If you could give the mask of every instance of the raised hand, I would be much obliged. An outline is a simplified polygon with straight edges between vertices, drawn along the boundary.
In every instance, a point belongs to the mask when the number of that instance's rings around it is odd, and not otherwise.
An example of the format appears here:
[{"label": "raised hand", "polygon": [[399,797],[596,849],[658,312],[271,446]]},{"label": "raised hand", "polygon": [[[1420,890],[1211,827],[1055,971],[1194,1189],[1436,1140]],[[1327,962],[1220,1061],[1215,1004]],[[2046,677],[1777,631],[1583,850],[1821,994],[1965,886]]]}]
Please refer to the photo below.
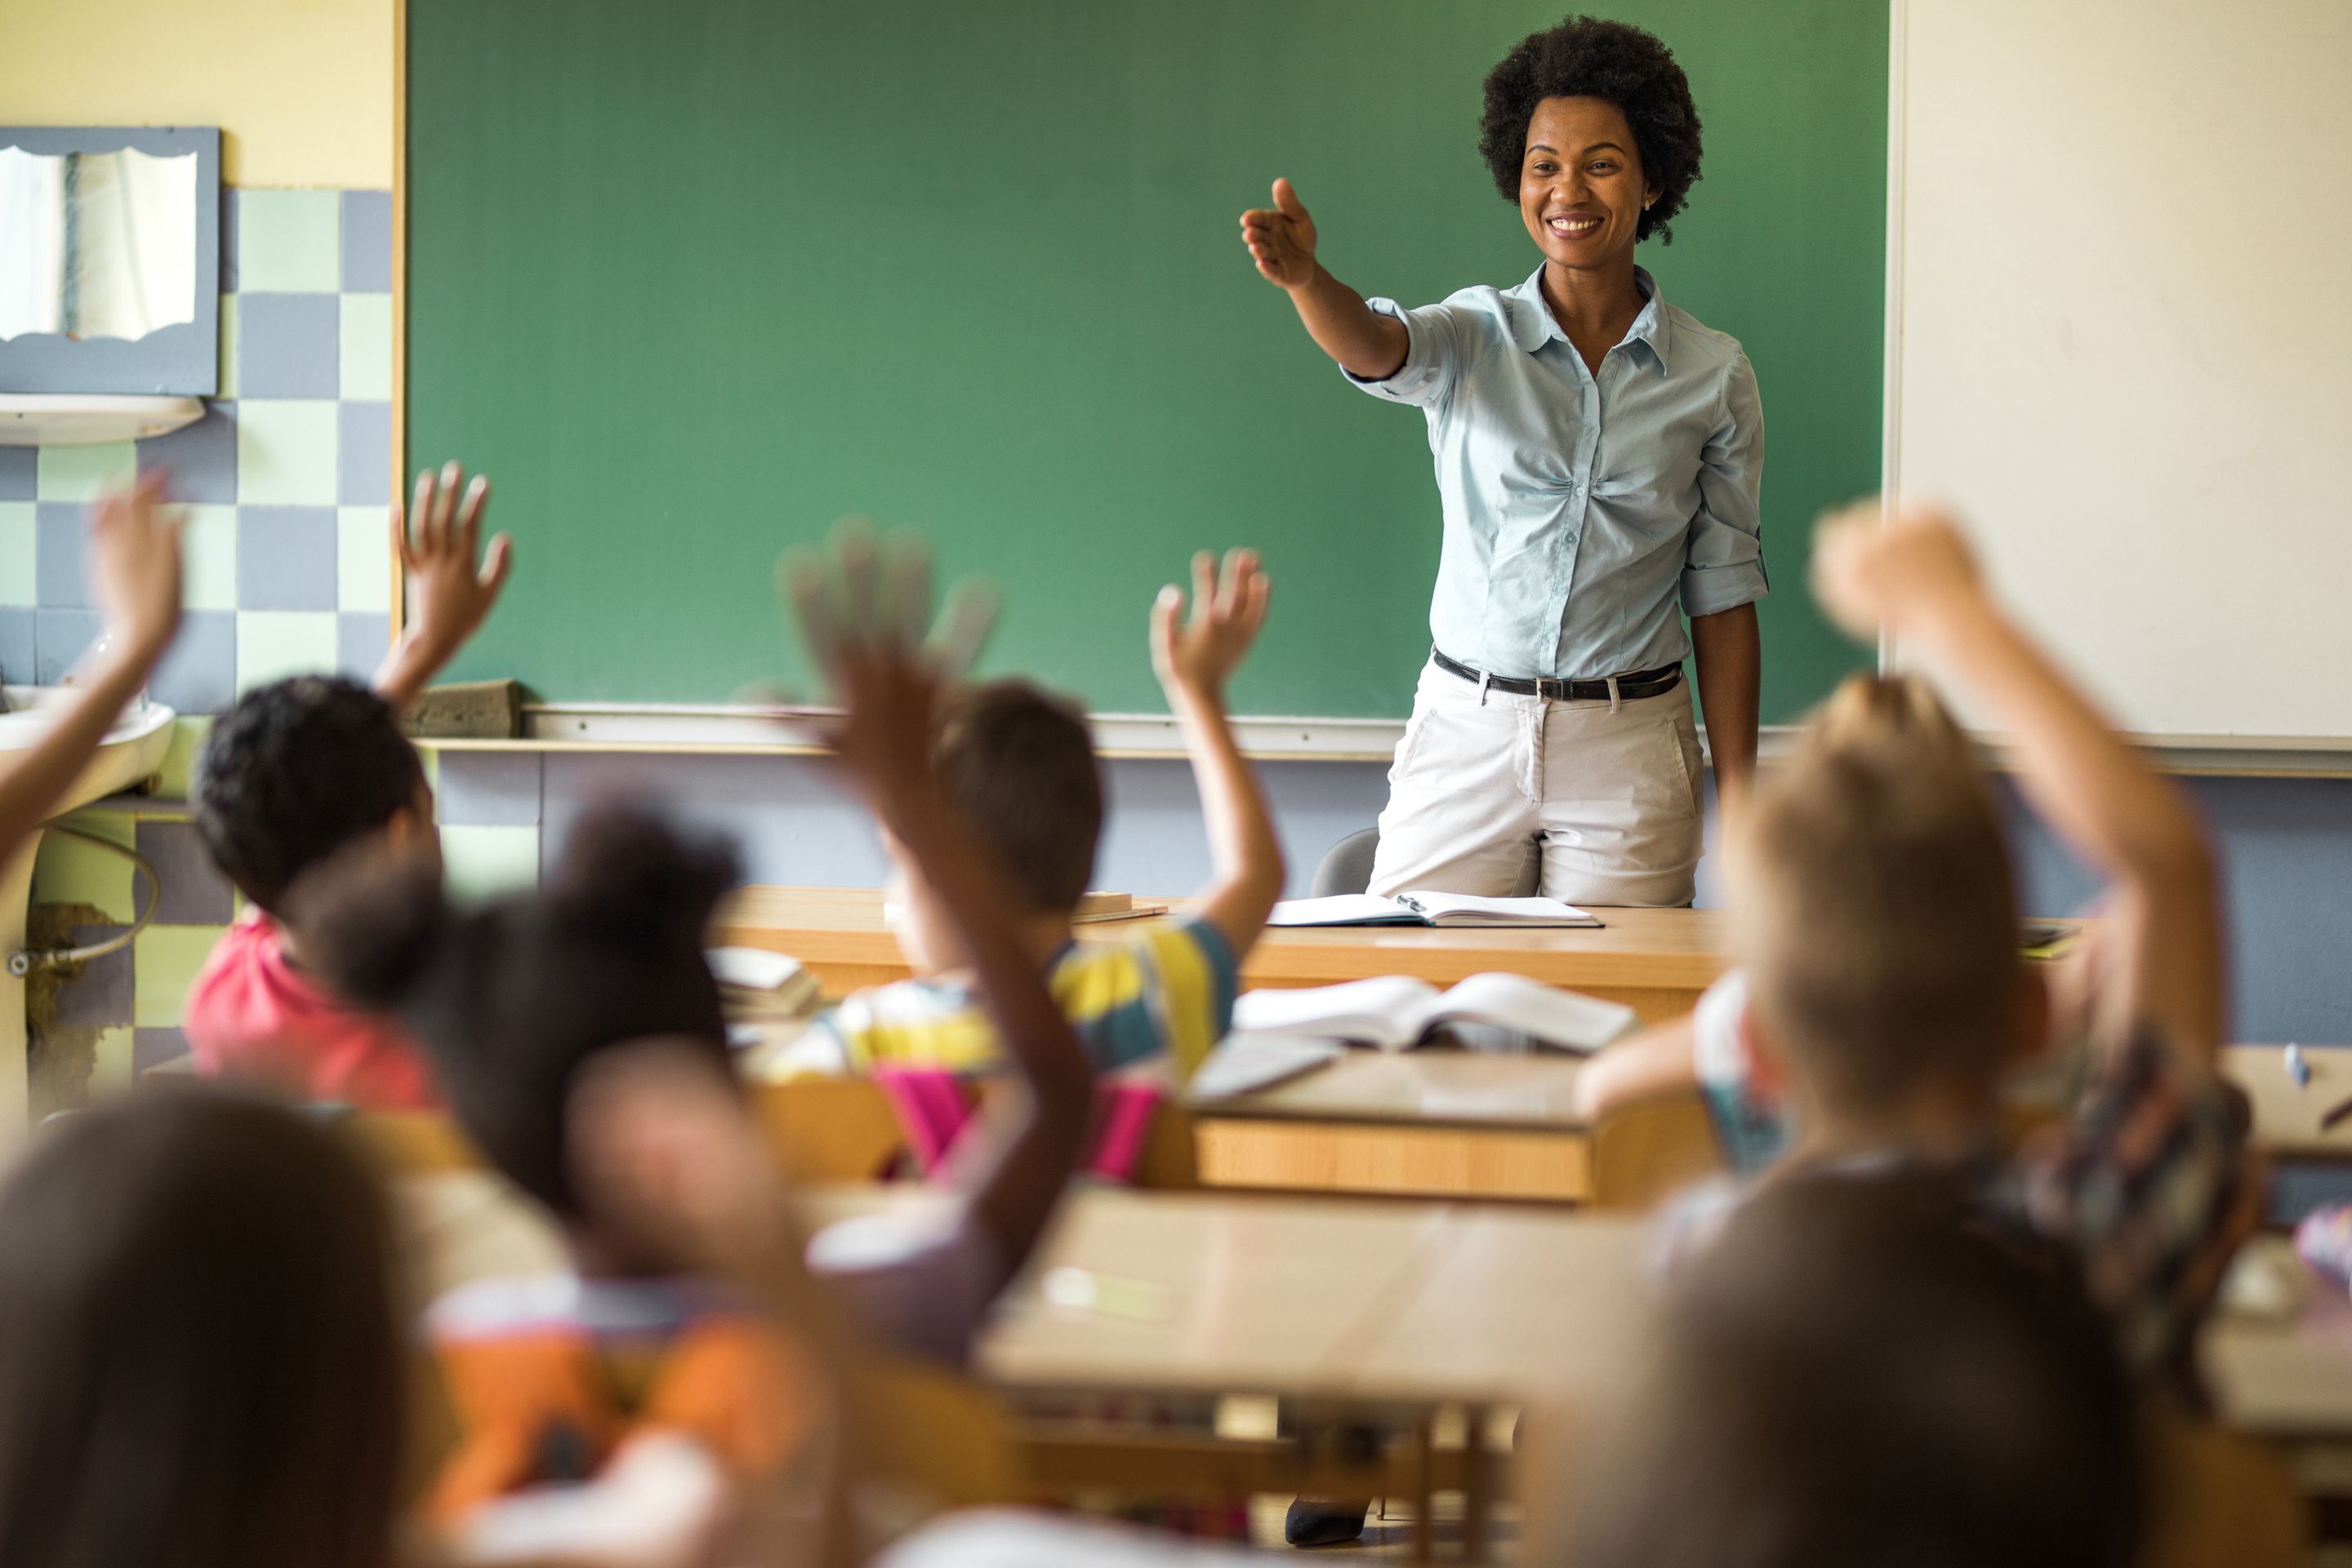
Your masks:
[{"label": "raised hand", "polygon": [[929,560],[921,543],[905,535],[881,541],[863,520],[851,519],[838,526],[824,552],[796,548],[779,562],[779,589],[843,712],[825,731],[826,742],[870,790],[884,795],[929,782],[934,714],[940,691],[973,661],[993,619],[993,596],[973,583],[957,584],[927,639],[931,606]]},{"label": "raised hand", "polygon": [[491,539],[486,560],[481,548],[481,520],[489,494],[489,479],[478,474],[467,486],[462,466],[453,459],[436,475],[430,469],[419,472],[412,505],[404,516],[395,499],[391,519],[394,545],[408,582],[414,611],[410,635],[438,661],[446,661],[478,630],[491,611],[508,578],[511,562],[511,540],[502,532]]},{"label": "raised hand", "polygon": [[1226,552],[1221,572],[1213,553],[1202,551],[1193,557],[1191,616],[1183,618],[1185,594],[1173,584],[1162,588],[1154,605],[1150,621],[1150,645],[1155,672],[1171,694],[1187,694],[1221,701],[1227,681],[1249,652],[1263,624],[1270,600],[1271,584],[1261,569],[1256,551],[1238,549]]},{"label": "raised hand", "polygon": [[1277,286],[1295,291],[1312,282],[1318,269],[1316,258],[1317,233],[1314,222],[1287,179],[1277,178],[1272,188],[1274,207],[1245,210],[1241,218],[1242,237],[1260,274]]},{"label": "raised hand", "polygon": [[1830,618],[1852,635],[1867,638],[1884,623],[1904,622],[1949,605],[1979,597],[1982,590],[1974,557],[1954,520],[1936,508],[1905,507],[1882,514],[1882,502],[1874,498],[1825,516],[1818,525],[1811,560],[1811,581],[1815,596]]},{"label": "raised hand", "polygon": [[145,668],[159,657],[174,634],[181,611],[183,569],[179,525],[163,508],[164,482],[160,474],[149,473],[130,489],[110,492],[93,506],[89,521],[88,569],[94,601],[105,615],[107,646]]}]

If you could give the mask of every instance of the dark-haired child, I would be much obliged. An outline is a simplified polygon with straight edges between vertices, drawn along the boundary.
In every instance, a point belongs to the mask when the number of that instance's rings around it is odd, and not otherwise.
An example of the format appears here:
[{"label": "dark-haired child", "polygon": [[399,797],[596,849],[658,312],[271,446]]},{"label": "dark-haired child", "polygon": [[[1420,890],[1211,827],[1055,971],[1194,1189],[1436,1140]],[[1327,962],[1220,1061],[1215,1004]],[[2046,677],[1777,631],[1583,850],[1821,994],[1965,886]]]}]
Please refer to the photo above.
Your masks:
[{"label": "dark-haired child", "polygon": [[468,489],[454,462],[439,474],[422,473],[407,519],[394,506],[393,532],[411,588],[412,621],[370,689],[335,677],[299,676],[251,690],[215,722],[196,768],[196,825],[215,861],[251,908],[220,942],[190,991],[184,1025],[199,1072],[267,1084],[295,1098],[377,1108],[419,1108],[437,1102],[432,1076],[420,1054],[391,1023],[352,1007],[308,971],[299,929],[285,918],[289,894],[302,875],[362,838],[437,857],[432,795],[420,758],[401,730],[400,716],[478,627],[494,605],[508,574],[511,549],[504,534],[492,540],[484,562],[479,533],[489,485],[478,476]]},{"label": "dark-haired child", "polygon": [[0,1560],[14,1565],[212,1568],[391,1568],[402,1452],[406,1342],[395,1315],[393,1222],[371,1173],[325,1129],[284,1109],[194,1089],[129,1098],[47,1127],[0,1187]]},{"label": "dark-haired child", "polygon": [[1287,292],[1310,336],[1367,393],[1424,410],[1443,511],[1443,550],[1430,617],[1433,647],[1394,763],[1370,890],[1383,895],[1421,887],[1489,895],[1512,894],[1534,858],[1544,894],[1583,905],[1681,905],[1691,901],[1701,842],[1699,752],[1683,661],[1695,651],[1717,779],[1729,804],[1752,772],[1761,662],[1754,602],[1767,592],[1759,514],[1763,427],[1755,376],[1738,342],[1670,305],[1633,256],[1638,240],[1665,241],[1700,170],[1700,125],[1683,71],[1656,37],[1624,24],[1578,16],[1521,41],[1486,79],[1480,146],[1500,195],[1517,205],[1542,264],[1517,288],[1474,287],[1417,310],[1362,297],[1320,265],[1316,226],[1287,180],[1275,182],[1273,206],[1242,215],[1243,238],[1261,274]]},{"label": "dark-haired child", "polygon": [[793,1342],[740,1314],[694,1276],[667,1237],[592,1221],[576,1193],[566,1133],[572,1086],[587,1063],[614,1043],[656,1037],[697,1056],[715,1081],[731,1079],[717,987],[700,954],[700,930],[737,872],[730,849],[678,838],[656,819],[608,808],[583,820],[547,886],[464,913],[448,903],[435,858],[361,844],[301,889],[291,904],[310,960],[340,998],[394,1015],[425,1045],[454,1116],[490,1163],[560,1222],[575,1265],[572,1273],[478,1281],[437,1302],[428,1321],[465,1433],[426,1505],[439,1527],[462,1531],[477,1509],[530,1486],[596,1479],[641,1436],[687,1434],[739,1479],[769,1474],[796,1453],[811,1419],[807,1370]]},{"label": "dark-haired child", "polygon": [[[702,931],[737,869],[731,850],[683,838],[649,816],[606,806],[583,819],[546,886],[463,913],[448,904],[431,862],[362,851],[299,894],[294,906],[322,975],[354,1003],[394,1012],[431,1052],[455,1115],[486,1156],[562,1224],[574,1265],[568,1274],[470,1285],[437,1304],[431,1321],[468,1436],[444,1472],[431,1508],[443,1527],[462,1533],[481,1508],[524,1487],[605,1479],[644,1438],[687,1436],[740,1483],[772,1474],[796,1455],[811,1429],[815,1377],[797,1345],[709,1284],[691,1240],[664,1222],[637,1223],[583,1198],[572,1141],[575,1091],[608,1062],[652,1039],[719,1091],[736,1092],[716,984],[701,954]],[[898,1352],[960,1361],[987,1306],[1035,1244],[1076,1161],[1091,1111],[1091,1069],[1013,936],[1011,910],[929,766],[935,684],[903,651],[870,631],[818,650],[846,710],[831,739],[881,817],[939,892],[971,961],[1020,1089],[985,1147],[960,1170],[968,1200],[943,1226],[881,1253],[823,1248],[817,1267],[851,1300],[854,1320]]]},{"label": "dark-haired child", "polygon": [[[1003,680],[957,689],[942,696],[931,761],[941,787],[1000,869],[1017,941],[1040,970],[1099,1070],[1163,1055],[1187,1077],[1228,1030],[1240,964],[1256,941],[1284,881],[1283,859],[1257,783],[1235,743],[1224,709],[1225,685],[1256,638],[1271,593],[1254,552],[1237,550],[1220,567],[1209,554],[1195,558],[1190,617],[1177,589],[1166,589],[1151,613],[1150,641],[1155,668],[1186,737],[1211,839],[1216,878],[1186,917],[1115,941],[1076,942],[1073,916],[1091,879],[1105,806],[1098,763],[1085,720],[1075,708],[1024,681]],[[996,1035],[973,984],[971,957],[950,912],[898,837],[885,825],[895,929],[919,978],[856,993],[823,1018],[786,1059],[787,1068],[973,1069],[999,1060]]]}]

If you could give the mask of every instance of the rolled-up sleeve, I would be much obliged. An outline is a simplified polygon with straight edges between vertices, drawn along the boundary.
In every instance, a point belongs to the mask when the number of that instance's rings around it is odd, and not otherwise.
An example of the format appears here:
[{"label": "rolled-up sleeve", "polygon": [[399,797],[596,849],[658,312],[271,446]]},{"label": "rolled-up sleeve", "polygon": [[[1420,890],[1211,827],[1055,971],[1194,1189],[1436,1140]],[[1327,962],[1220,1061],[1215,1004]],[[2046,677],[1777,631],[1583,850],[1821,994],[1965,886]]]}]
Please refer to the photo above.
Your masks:
[{"label": "rolled-up sleeve", "polygon": [[1386,378],[1366,379],[1339,367],[1349,381],[1367,393],[1389,401],[1425,407],[1434,404],[1454,382],[1460,363],[1460,331],[1447,305],[1438,304],[1408,310],[1385,298],[1370,298],[1365,302],[1371,310],[1403,322],[1408,333],[1408,352],[1403,365]]},{"label": "rolled-up sleeve", "polygon": [[1760,485],[1764,451],[1760,400],[1752,367],[1743,353],[1727,372],[1720,415],[1702,455],[1699,477],[1700,504],[1689,528],[1679,592],[1685,614],[1694,617],[1717,614],[1762,598],[1769,591],[1760,540]]}]

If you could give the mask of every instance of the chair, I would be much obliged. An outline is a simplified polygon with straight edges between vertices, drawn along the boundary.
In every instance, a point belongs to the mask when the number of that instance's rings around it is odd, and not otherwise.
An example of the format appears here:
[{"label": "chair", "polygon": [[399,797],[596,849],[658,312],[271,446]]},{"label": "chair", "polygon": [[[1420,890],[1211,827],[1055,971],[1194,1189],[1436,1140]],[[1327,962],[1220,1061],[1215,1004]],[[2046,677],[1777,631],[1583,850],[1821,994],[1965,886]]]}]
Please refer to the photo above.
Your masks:
[{"label": "chair", "polygon": [[2143,1568],[2291,1568],[2306,1561],[2314,1528],[2309,1507],[2280,1452],[2250,1437],[2160,1409],[2148,1420],[2152,1508],[2140,1560]]},{"label": "chair", "polygon": [[1360,894],[1367,891],[1381,837],[1377,826],[1349,834],[1328,850],[1316,870],[1309,888],[1310,896],[1318,898],[1347,894]]},{"label": "chair", "polygon": [[1663,1094],[1628,1103],[1604,1114],[1592,1131],[1592,1205],[1597,1210],[1643,1212],[1687,1184],[1724,1171],[1723,1157],[1705,1100],[1694,1090]]},{"label": "chair", "polygon": [[[1380,841],[1377,826],[1349,834],[1333,846],[1319,863],[1309,885],[1309,896],[1318,898],[1367,892]],[[1539,890],[1541,869],[1540,841],[1530,841],[1528,860],[1510,896],[1531,896]]]},{"label": "chair", "polygon": [[800,1184],[866,1183],[888,1177],[908,1152],[908,1139],[897,1111],[883,1089],[872,1078],[862,1076],[812,1076],[755,1086],[751,1093],[766,1140],[788,1177]]}]

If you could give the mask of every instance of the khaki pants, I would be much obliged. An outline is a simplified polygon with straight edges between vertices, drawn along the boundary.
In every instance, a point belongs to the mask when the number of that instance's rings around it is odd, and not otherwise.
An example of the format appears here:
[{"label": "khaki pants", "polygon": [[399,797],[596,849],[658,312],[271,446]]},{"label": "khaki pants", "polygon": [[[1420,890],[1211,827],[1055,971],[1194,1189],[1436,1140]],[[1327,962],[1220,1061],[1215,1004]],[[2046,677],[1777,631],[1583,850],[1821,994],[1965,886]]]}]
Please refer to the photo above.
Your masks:
[{"label": "khaki pants", "polygon": [[1412,713],[1390,773],[1391,798],[1379,821],[1381,837],[1369,890],[1383,897],[1418,889],[1499,896],[1529,890],[1528,870],[1537,861],[1534,885],[1543,895],[1582,906],[1679,906],[1692,901],[1702,844],[1701,759],[1688,683],[1641,700],[1563,701],[1492,691],[1432,665],[1420,677]]}]

